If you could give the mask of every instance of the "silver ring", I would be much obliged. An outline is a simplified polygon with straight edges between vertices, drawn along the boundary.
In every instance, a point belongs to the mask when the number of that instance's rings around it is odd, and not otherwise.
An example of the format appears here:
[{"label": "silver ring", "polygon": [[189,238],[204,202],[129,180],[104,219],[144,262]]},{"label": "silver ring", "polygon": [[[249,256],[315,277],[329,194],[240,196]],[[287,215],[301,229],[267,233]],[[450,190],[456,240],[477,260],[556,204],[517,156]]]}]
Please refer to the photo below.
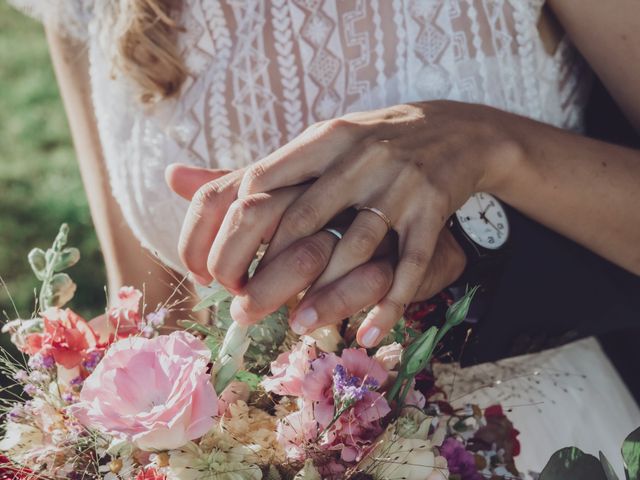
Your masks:
[{"label": "silver ring", "polygon": [[337,230],[333,228],[324,228],[323,231],[325,231],[333,235],[339,240],[341,240],[343,237],[342,233]]},{"label": "silver ring", "polygon": [[374,207],[367,206],[363,206],[363,207],[358,208],[358,211],[368,211],[376,215],[384,221],[387,226],[387,229],[390,230],[392,229],[392,223],[390,219],[385,213],[378,209]]}]

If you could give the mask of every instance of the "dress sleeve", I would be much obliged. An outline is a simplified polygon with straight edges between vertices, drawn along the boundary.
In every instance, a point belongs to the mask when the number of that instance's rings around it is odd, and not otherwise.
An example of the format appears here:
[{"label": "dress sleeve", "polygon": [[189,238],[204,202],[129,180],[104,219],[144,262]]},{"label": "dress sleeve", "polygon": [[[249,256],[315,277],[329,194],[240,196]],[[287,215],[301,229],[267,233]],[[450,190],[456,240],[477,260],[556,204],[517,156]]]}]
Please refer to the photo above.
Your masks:
[{"label": "dress sleeve", "polygon": [[89,30],[89,24],[93,16],[94,6],[95,0],[8,0],[8,3],[33,18],[64,35],[80,41],[87,41]]}]

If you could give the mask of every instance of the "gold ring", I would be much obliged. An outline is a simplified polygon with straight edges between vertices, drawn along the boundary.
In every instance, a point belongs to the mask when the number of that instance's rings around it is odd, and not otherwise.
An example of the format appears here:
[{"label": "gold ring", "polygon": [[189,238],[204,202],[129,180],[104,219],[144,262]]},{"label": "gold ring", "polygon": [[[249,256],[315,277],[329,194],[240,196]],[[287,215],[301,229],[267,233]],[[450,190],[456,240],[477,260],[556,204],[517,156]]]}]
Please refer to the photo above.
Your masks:
[{"label": "gold ring", "polygon": [[390,219],[385,213],[378,209],[374,207],[366,206],[364,206],[359,208],[358,207],[358,211],[368,211],[376,215],[384,221],[386,225],[388,230],[392,230],[392,223]]},{"label": "gold ring", "polygon": [[337,230],[333,228],[324,228],[323,231],[325,231],[333,235],[339,240],[341,240],[343,236],[342,233]]}]

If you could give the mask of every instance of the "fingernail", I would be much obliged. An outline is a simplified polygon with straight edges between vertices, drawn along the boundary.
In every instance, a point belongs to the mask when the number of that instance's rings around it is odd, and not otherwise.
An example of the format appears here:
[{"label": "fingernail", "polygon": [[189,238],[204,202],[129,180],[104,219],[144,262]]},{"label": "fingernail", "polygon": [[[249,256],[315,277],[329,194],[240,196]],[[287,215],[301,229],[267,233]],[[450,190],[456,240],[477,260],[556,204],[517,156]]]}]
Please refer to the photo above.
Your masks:
[{"label": "fingernail", "polygon": [[296,313],[292,319],[291,326],[292,329],[296,334],[301,335],[305,333],[311,327],[316,323],[318,319],[318,315],[315,309],[311,307],[308,307]]},{"label": "fingernail", "polygon": [[374,346],[377,344],[377,340],[380,334],[380,329],[377,327],[370,327],[365,333],[362,338],[362,343],[364,347],[369,348]]},{"label": "fingernail", "polygon": [[191,271],[191,275],[193,279],[194,280],[199,284],[203,286],[208,286],[211,282],[207,279],[196,274],[192,272]]},{"label": "fingernail", "polygon": [[231,316],[237,323],[245,325],[250,323],[250,319],[245,309],[240,305],[240,301],[236,297],[232,302],[230,306],[230,310],[229,311]]}]

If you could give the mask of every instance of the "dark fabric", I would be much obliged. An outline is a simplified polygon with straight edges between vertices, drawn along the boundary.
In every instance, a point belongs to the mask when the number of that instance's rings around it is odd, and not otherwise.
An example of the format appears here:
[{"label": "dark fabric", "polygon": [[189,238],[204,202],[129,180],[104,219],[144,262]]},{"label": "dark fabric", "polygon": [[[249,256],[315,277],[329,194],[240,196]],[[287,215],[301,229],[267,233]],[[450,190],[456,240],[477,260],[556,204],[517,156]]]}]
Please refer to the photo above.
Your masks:
[{"label": "dark fabric", "polygon": [[[492,292],[484,298],[484,309],[462,357],[462,363],[466,365],[489,361],[551,347],[589,335],[599,335],[601,343],[640,404],[640,375],[637,370],[640,341],[640,278],[612,264],[571,241],[532,221],[511,209],[510,215],[512,250]],[[589,135],[617,143],[636,146],[639,139],[599,83],[595,85],[588,114]]]}]

